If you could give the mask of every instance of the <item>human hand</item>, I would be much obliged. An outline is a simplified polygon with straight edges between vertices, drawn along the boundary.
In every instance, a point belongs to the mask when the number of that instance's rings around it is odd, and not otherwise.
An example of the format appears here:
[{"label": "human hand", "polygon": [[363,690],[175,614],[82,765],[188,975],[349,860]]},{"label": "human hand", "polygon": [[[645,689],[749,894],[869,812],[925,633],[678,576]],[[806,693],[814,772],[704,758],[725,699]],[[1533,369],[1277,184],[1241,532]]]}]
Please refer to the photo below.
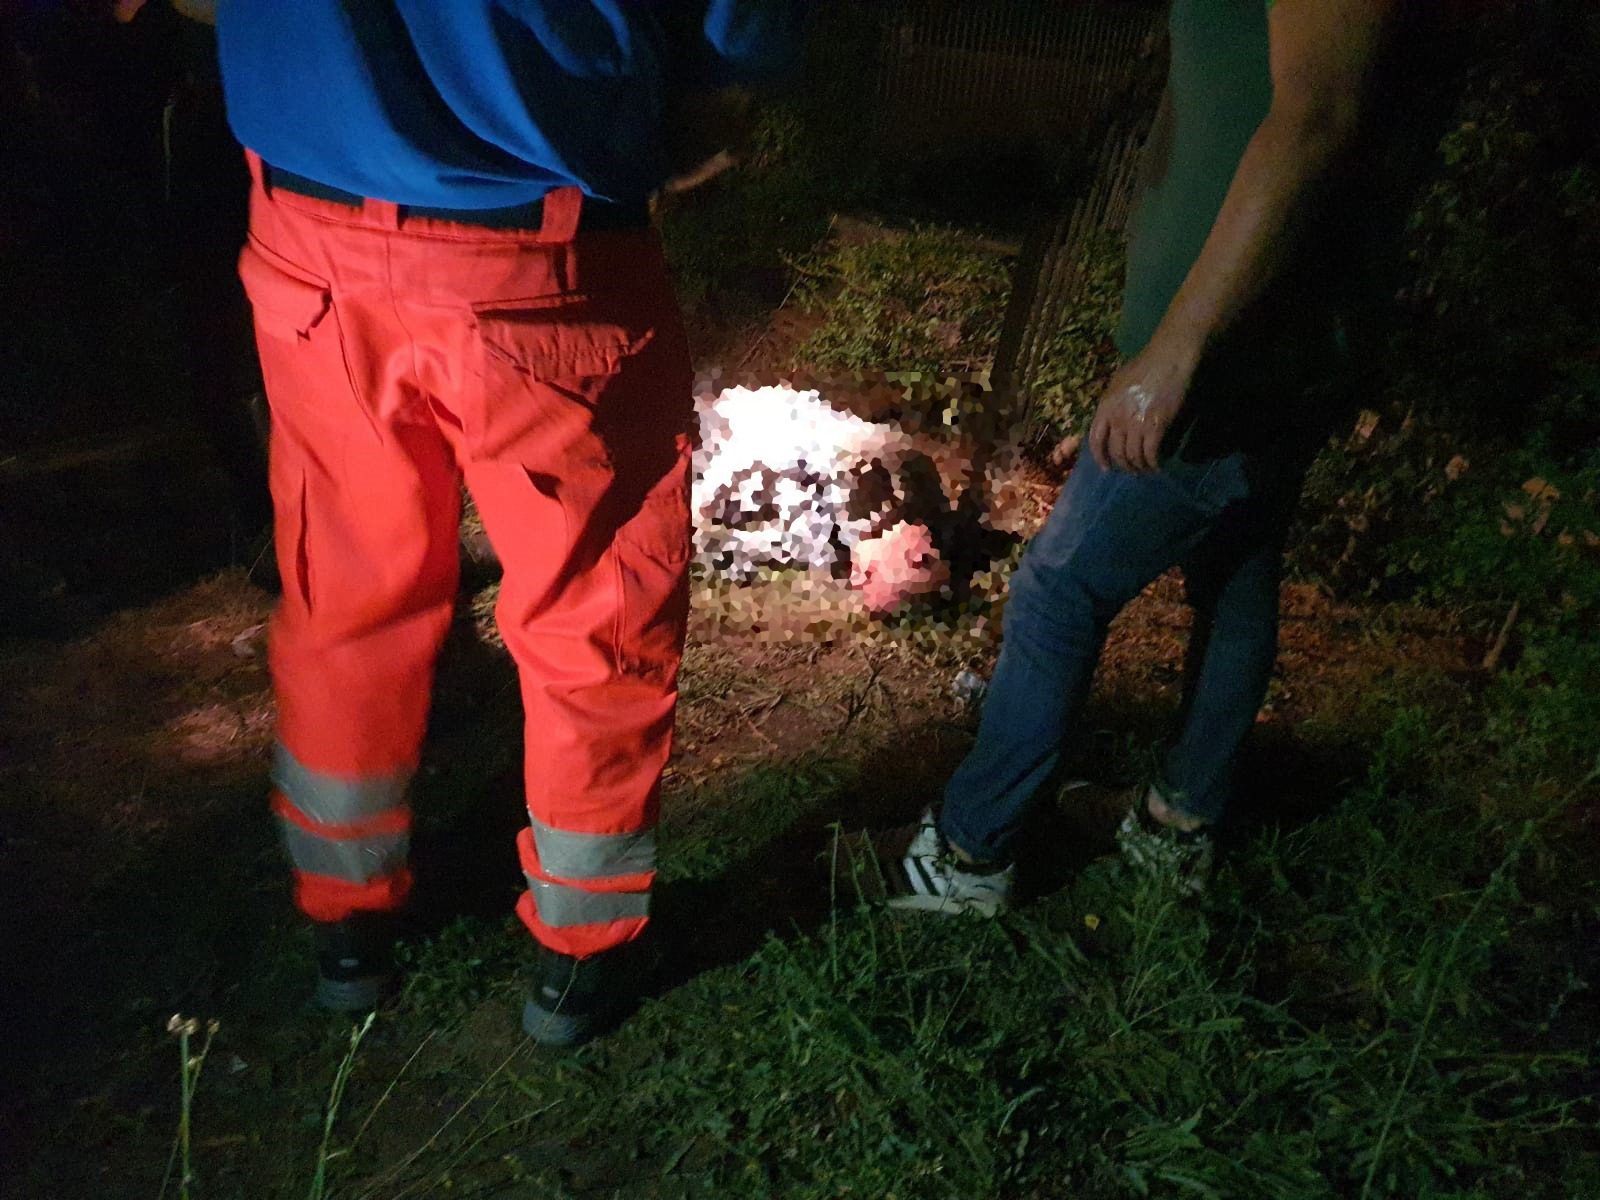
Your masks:
[{"label": "human hand", "polygon": [[1154,340],[1145,350],[1123,365],[1114,375],[1102,397],[1088,435],[1089,449],[1101,467],[1133,473],[1149,473],[1158,469],[1161,443],[1185,402],[1198,356],[1180,349],[1170,349]]},{"label": "human hand", "polygon": [[663,190],[668,194],[677,195],[700,186],[738,164],[738,160],[726,149],[722,149],[691,169],[672,176],[663,184]]},{"label": "human hand", "polygon": [[748,90],[736,86],[716,90],[677,95],[670,98],[664,121],[665,146],[670,176],[676,183],[670,190],[683,191],[746,158],[752,146],[757,120],[753,96]]},{"label": "human hand", "polygon": [[172,7],[183,16],[200,23],[215,26],[216,20],[217,0],[171,0]]}]

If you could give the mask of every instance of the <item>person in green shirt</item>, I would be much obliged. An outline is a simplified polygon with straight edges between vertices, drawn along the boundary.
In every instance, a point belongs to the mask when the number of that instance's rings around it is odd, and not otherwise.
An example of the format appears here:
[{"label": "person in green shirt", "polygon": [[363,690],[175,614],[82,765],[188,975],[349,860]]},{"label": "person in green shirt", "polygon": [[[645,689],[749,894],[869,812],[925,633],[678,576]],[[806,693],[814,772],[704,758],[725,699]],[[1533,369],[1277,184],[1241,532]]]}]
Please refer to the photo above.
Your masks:
[{"label": "person in green shirt", "polygon": [[1231,796],[1234,756],[1262,704],[1276,655],[1279,581],[1285,531],[1310,460],[1331,416],[1303,398],[1305,373],[1325,368],[1339,351],[1341,300],[1349,289],[1350,243],[1362,174],[1352,160],[1373,75],[1400,0],[1174,0],[1170,15],[1171,69],[1160,116],[1145,153],[1142,195],[1131,232],[1119,347],[1126,358],[1100,400],[1081,461],[1012,580],[1001,654],[985,700],[977,744],[950,779],[940,811],[928,810],[888,870],[891,906],[932,911],[994,911],[1009,901],[1014,844],[1036,796],[1060,766],[1062,744],[1079,712],[1111,620],[1150,580],[1181,564],[1194,620],[1179,734],[1148,790],[1138,795],[1121,835],[1130,857],[1180,870],[1209,854],[1204,830],[1221,816]]}]

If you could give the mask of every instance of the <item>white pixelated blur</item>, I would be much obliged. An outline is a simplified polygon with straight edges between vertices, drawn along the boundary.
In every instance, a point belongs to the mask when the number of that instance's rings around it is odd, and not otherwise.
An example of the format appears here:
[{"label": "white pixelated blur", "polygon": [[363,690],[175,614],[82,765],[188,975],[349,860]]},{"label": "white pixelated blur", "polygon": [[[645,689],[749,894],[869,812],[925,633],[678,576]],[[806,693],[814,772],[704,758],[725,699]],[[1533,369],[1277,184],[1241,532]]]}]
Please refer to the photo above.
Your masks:
[{"label": "white pixelated blur", "polygon": [[904,470],[916,454],[906,433],[893,423],[874,423],[830,406],[818,392],[769,385],[758,388],[732,387],[696,398],[701,437],[696,453],[692,501],[695,518],[696,561],[726,579],[746,583],[774,569],[799,568],[858,589],[870,610],[886,611],[911,596],[940,590],[950,578],[927,525],[911,518]]}]

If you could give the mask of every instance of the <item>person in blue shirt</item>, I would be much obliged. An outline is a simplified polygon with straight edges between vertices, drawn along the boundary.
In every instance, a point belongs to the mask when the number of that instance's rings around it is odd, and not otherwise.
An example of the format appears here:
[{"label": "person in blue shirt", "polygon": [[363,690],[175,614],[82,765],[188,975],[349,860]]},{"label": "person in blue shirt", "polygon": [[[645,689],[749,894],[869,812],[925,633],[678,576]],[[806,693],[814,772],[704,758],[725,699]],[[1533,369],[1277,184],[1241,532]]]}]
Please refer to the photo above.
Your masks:
[{"label": "person in blue shirt", "polygon": [[315,923],[321,1003],[340,1010],[369,1008],[392,986],[395,925],[411,887],[409,785],[419,761],[435,658],[453,617],[461,482],[472,492],[504,572],[495,615],[522,682],[528,822],[517,843],[527,887],[516,908],[538,951],[522,1025],[539,1042],[567,1046],[597,1036],[625,1015],[645,978],[660,780],[670,749],[688,601],[691,374],[687,344],[647,204],[668,177],[665,125],[676,95],[687,87],[776,78],[797,62],[804,5],[796,0],[722,0],[653,4],[618,0],[222,0],[217,9],[219,54],[230,125],[246,149],[253,179],[250,236],[240,258],[272,413],[270,476],[283,595],[273,620],[269,655],[278,709],[272,800],[293,870],[296,905]]},{"label": "person in blue shirt", "polygon": [[797,63],[804,4],[788,0],[449,0],[349,0],[221,0],[218,44],[232,125],[241,142],[273,165],[353,194],[406,204],[474,210],[521,204],[562,186],[576,186],[589,196],[620,204],[642,203],[668,176],[662,125],[674,91],[684,87],[763,82],[790,73]]}]

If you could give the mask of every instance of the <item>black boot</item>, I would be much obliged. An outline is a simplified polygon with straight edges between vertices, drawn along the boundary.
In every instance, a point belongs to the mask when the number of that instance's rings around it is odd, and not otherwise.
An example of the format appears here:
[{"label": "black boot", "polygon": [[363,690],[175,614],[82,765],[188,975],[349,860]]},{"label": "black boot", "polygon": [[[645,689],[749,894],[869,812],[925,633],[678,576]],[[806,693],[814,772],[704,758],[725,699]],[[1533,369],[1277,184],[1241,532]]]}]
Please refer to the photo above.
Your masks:
[{"label": "black boot", "polygon": [[320,1007],[341,1012],[364,1011],[374,1008],[394,987],[396,980],[394,957],[397,922],[392,913],[363,912],[335,922],[318,922],[314,929],[319,975],[315,998]]},{"label": "black boot", "polygon": [[646,937],[580,960],[539,945],[537,962],[521,1019],[525,1033],[542,1045],[556,1047],[578,1046],[611,1031],[637,1007],[658,959],[652,940]]}]

